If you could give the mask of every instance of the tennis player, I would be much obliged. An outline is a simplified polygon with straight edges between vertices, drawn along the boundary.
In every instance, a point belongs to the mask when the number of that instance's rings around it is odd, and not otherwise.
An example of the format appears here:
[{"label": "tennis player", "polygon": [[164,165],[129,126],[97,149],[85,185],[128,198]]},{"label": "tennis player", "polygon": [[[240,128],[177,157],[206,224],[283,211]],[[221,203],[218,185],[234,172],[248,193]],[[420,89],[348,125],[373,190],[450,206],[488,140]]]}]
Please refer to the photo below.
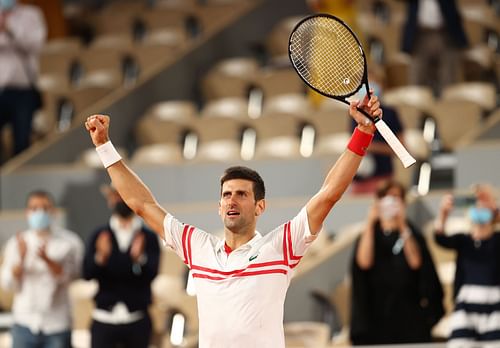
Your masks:
[{"label": "tennis player", "polygon": [[246,167],[230,167],[224,173],[220,181],[221,191],[218,211],[224,225],[224,239],[219,238],[196,227],[182,223],[159,205],[148,188],[133,171],[126,166],[108,138],[110,118],[104,115],[89,116],[85,124],[100,157],[112,180],[113,185],[130,208],[143,219],[163,240],[168,247],[172,248],[192,271],[197,292],[199,323],[199,347],[280,348],[285,346],[283,323],[283,314],[286,292],[296,266],[321,229],[324,220],[350,184],[373,136],[376,127],[355,108],[361,107],[372,116],[383,116],[377,96],[372,95],[370,99],[366,97],[361,101],[352,101],[348,112],[358,124],[344,152],[330,170],[321,188],[292,219],[263,236],[256,229],[257,220],[266,207],[264,182],[258,173]]}]

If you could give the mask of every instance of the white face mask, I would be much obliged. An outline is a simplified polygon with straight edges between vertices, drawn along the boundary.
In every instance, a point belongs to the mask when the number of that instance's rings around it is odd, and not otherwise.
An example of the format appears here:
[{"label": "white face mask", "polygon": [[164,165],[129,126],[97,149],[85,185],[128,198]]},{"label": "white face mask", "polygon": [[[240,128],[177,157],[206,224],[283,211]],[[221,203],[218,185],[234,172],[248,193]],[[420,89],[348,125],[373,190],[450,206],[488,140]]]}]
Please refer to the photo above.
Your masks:
[{"label": "white face mask", "polygon": [[382,219],[387,220],[391,219],[397,216],[400,212],[401,206],[399,201],[396,197],[389,195],[384,197],[380,200],[380,214]]},{"label": "white face mask", "polygon": [[51,224],[51,215],[43,209],[41,209],[30,212],[28,216],[28,223],[30,228],[38,231],[48,229]]}]

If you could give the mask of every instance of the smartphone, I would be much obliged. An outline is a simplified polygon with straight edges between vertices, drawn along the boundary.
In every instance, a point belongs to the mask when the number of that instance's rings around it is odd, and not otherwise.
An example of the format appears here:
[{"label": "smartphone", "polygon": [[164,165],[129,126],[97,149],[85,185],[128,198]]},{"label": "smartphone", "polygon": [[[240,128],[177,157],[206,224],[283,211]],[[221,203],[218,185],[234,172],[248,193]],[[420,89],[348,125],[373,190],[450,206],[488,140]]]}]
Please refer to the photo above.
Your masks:
[{"label": "smartphone", "polygon": [[453,202],[455,207],[465,207],[475,205],[476,201],[476,197],[472,195],[464,195],[460,196],[454,196],[454,200]]}]

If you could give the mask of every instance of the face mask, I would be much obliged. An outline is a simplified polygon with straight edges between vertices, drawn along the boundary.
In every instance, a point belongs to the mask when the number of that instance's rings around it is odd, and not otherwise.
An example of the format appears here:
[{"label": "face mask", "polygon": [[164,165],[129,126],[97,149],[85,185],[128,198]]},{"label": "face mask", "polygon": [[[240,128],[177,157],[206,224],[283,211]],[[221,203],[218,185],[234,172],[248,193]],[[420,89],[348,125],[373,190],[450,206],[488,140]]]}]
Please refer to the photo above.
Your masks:
[{"label": "face mask", "polygon": [[391,219],[395,217],[399,214],[400,210],[400,204],[397,198],[391,195],[383,197],[380,201],[380,214],[382,218],[386,220]]},{"label": "face mask", "polygon": [[490,223],[493,217],[493,214],[491,210],[486,208],[481,208],[474,207],[470,208],[469,213],[471,219],[473,223],[478,224],[485,224]]},{"label": "face mask", "polygon": [[133,215],[133,211],[127,206],[125,202],[121,201],[119,201],[119,202],[115,204],[114,209],[113,208],[114,213],[123,218],[128,218]]},{"label": "face mask", "polygon": [[[370,89],[373,89],[373,95],[377,96],[380,100],[381,98],[381,94],[382,90],[379,84],[375,82],[371,82],[370,80],[369,85]],[[354,96],[354,98],[361,101],[364,97],[366,94],[366,90],[365,88],[361,88]]]},{"label": "face mask", "polygon": [[16,0],[0,0],[0,10],[6,11],[12,9],[16,4]]},{"label": "face mask", "polygon": [[48,228],[51,224],[51,218],[50,214],[45,211],[40,209],[29,213],[28,218],[28,224],[31,229],[38,230],[44,230]]}]

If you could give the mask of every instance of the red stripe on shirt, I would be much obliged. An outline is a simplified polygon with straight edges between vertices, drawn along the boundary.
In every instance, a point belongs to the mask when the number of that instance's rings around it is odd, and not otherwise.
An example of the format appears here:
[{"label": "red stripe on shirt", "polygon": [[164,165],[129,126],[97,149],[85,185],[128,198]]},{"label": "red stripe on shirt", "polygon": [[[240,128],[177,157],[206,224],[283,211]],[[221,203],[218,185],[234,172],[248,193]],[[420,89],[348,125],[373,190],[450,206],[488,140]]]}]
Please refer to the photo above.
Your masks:
[{"label": "red stripe on shirt", "polygon": [[294,260],[296,261],[301,260],[302,256],[295,256],[293,253],[293,248],[292,244],[290,222],[287,223],[288,227],[287,232],[288,244],[289,250],[288,248],[290,260]]},{"label": "red stripe on shirt", "polygon": [[[211,273],[228,276],[235,275],[236,275],[245,271],[246,269],[239,269],[231,271],[222,271],[215,269],[205,267],[196,265],[192,265],[190,269]],[[283,265],[287,266],[287,264],[282,261],[268,261],[270,262],[257,263],[248,265],[248,267],[246,268],[256,268],[272,266],[279,265]]]},{"label": "red stripe on shirt", "polygon": [[[264,270],[251,272],[245,272],[237,274],[234,274],[231,276],[236,277],[243,277],[254,276],[272,274],[285,274],[285,276],[288,272],[287,270],[279,269],[272,269],[268,270]],[[219,277],[203,274],[198,273],[194,273],[192,274],[193,278],[198,278],[214,280],[223,280],[231,278],[232,277]]]},{"label": "red stripe on shirt", "polygon": [[192,246],[191,248],[192,240],[192,235],[194,230],[194,226],[190,226],[190,227],[187,239],[188,249],[189,265],[191,269],[192,267]]},{"label": "red stripe on shirt", "polygon": [[189,227],[189,225],[184,225],[184,227],[182,237],[182,245],[184,258],[183,262],[186,264],[188,264],[187,255],[186,243],[187,231]]},{"label": "red stripe on shirt", "polygon": [[254,268],[271,266],[278,265],[283,265],[287,266],[287,263],[283,260],[279,260],[281,261],[273,261],[258,263],[251,264],[247,267],[250,268]]},{"label": "red stripe on shirt", "polygon": [[287,242],[286,244],[287,237],[286,239],[287,233],[287,224],[284,225],[283,242],[283,253],[284,257],[283,261],[287,266],[288,264],[288,259]]}]

